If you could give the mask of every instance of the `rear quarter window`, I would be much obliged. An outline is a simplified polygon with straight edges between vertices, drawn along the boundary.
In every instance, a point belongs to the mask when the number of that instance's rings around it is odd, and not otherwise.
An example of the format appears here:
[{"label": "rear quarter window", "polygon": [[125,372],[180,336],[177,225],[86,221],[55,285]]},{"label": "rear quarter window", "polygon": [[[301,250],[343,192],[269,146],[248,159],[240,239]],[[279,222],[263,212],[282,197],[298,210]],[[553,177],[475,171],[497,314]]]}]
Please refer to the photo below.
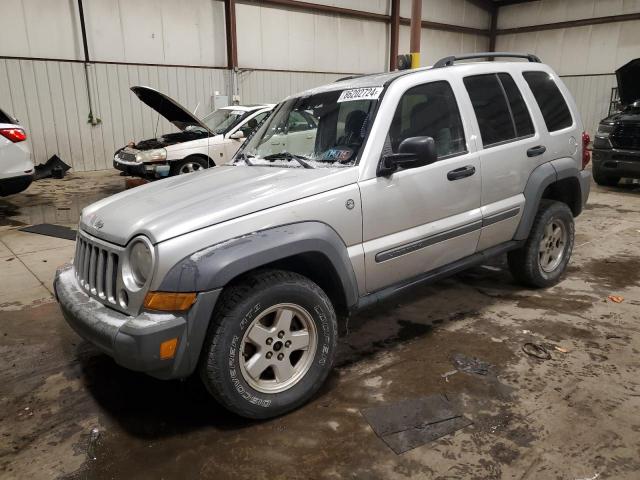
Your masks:
[{"label": "rear quarter window", "polygon": [[548,73],[540,71],[531,71],[527,72],[523,72],[523,76],[528,84],[532,92],[541,111],[548,131],[553,132],[571,126],[573,122],[570,111],[564,98],[558,87],[553,79]]}]

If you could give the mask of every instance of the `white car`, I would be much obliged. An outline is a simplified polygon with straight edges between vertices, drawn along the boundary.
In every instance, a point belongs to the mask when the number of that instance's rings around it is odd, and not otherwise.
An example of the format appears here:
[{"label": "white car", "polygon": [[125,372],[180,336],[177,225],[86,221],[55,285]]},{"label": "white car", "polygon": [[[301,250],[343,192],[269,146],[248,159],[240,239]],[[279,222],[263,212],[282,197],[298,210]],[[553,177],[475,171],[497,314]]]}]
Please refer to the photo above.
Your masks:
[{"label": "white car", "polygon": [[34,167],[29,146],[26,141],[27,137],[26,133],[23,127],[19,125],[17,120],[4,112],[0,108],[0,196],[5,196],[18,193],[26,189],[32,183],[34,172]]},{"label": "white car", "polygon": [[228,162],[243,142],[257,127],[273,108],[274,104],[266,104],[242,106],[237,105],[221,108],[200,119],[169,97],[154,89],[142,86],[135,86],[131,88],[141,101],[156,111],[181,131],[130,144],[115,152],[113,167],[134,176],[158,178],[188,173]]}]

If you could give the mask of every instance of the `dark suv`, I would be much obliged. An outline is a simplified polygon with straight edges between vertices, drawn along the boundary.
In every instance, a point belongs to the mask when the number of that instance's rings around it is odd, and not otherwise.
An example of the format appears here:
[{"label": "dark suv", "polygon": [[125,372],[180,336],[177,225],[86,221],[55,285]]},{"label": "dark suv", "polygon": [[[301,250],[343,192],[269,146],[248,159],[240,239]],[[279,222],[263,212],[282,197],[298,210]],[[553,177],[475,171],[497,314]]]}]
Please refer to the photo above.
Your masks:
[{"label": "dark suv", "polygon": [[619,95],[622,107],[620,111],[602,120],[599,125],[593,144],[593,178],[598,185],[615,186],[622,177],[635,178],[640,178],[640,80],[640,57],[619,68],[616,72]]}]

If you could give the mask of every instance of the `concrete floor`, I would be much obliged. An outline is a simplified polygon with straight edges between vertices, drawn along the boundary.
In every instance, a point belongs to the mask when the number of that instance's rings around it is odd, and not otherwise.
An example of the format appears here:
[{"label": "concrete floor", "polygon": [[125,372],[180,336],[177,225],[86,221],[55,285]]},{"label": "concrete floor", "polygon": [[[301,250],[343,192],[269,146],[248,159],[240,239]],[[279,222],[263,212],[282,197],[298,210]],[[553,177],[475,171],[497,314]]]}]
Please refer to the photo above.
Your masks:
[{"label": "concrete floor", "polygon": [[[73,242],[17,231],[19,225],[46,222],[74,225],[84,204],[124,188],[124,179],[109,172],[38,182],[25,193],[0,201],[0,478],[100,478],[387,478],[637,479],[640,468],[640,351],[640,188],[631,185],[608,189],[594,187],[588,208],[577,221],[576,249],[567,276],[558,286],[544,291],[525,290],[514,284],[501,259],[429,287],[420,288],[383,308],[351,319],[341,339],[337,367],[314,401],[295,412],[272,421],[250,422],[226,413],[207,396],[196,380],[163,382],[122,369],[68,329],[50,293],[54,267],[72,257]],[[373,432],[359,411],[363,408],[397,400],[441,393],[457,398],[474,425],[401,455],[395,455]],[[445,379],[441,375],[454,369],[449,359],[454,352],[477,357],[494,364],[493,375],[482,376],[458,372]],[[552,348],[552,359],[540,362],[520,350],[525,342],[540,342]],[[90,449],[90,431],[96,427],[101,435]],[[606,300],[611,293],[625,297],[621,304]]]}]

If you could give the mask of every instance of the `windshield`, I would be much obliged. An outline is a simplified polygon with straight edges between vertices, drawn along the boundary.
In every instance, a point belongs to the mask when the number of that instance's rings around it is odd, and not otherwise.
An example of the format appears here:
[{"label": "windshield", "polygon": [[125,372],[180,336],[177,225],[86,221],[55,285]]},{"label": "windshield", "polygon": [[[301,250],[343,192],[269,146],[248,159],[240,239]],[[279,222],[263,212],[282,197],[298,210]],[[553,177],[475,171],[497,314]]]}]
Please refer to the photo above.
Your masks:
[{"label": "windshield", "polygon": [[225,133],[239,123],[240,120],[248,113],[242,110],[224,109],[219,109],[204,117],[203,121],[211,131],[217,134],[221,134]]},{"label": "windshield", "polygon": [[351,166],[355,164],[358,153],[362,147],[367,128],[372,123],[375,106],[383,87],[374,87],[326,92],[314,95],[289,99],[278,106],[274,113],[246,143],[236,156],[234,164],[306,168]]}]

